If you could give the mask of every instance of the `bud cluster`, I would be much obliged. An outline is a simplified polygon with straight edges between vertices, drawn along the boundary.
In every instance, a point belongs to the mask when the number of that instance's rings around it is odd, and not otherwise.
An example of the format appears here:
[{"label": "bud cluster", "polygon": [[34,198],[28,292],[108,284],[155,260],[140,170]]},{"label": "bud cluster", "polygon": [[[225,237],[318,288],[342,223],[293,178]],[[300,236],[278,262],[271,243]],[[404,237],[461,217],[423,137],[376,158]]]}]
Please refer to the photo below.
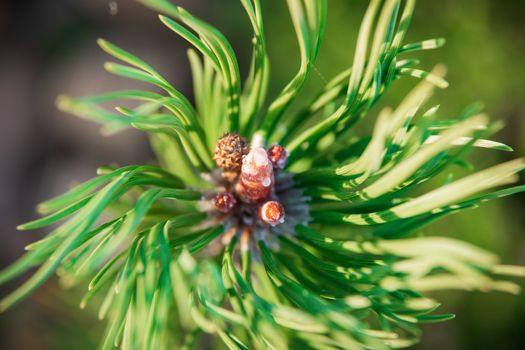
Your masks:
[{"label": "bud cluster", "polygon": [[275,178],[275,173],[285,167],[288,154],[281,145],[273,145],[267,150],[261,146],[250,149],[248,141],[237,133],[227,133],[217,142],[214,152],[214,159],[218,167],[222,170],[221,175],[222,181],[226,182],[226,191],[217,193],[213,199],[214,207],[221,213],[233,215],[251,213],[251,220],[265,225],[275,226],[284,222],[285,212],[283,205],[277,199],[274,192]]}]

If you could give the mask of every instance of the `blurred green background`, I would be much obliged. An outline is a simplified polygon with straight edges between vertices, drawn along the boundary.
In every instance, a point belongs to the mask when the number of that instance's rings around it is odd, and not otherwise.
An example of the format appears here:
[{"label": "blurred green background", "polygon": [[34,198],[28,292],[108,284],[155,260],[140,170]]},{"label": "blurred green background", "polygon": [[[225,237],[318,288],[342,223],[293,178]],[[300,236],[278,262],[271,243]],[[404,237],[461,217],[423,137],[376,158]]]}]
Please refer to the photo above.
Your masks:
[{"label": "blurred green background", "polygon": [[[191,80],[185,56],[186,44],[162,26],[152,12],[131,1],[83,0],[29,1],[3,0],[0,4],[0,161],[2,171],[0,175],[0,267],[4,267],[22,254],[23,246],[43,233],[17,233],[13,227],[36,216],[33,209],[37,202],[63,191],[75,180],[81,181],[93,176],[96,166],[116,162],[122,165],[149,161],[153,158],[144,136],[134,131],[109,138],[100,137],[96,126],[59,113],[54,106],[55,96],[63,92],[79,95],[129,87],[131,82],[110,76],[103,71],[102,64],[107,57],[96,47],[95,38],[104,37],[143,58],[169,77],[184,92],[191,96]],[[441,103],[440,115],[452,117],[469,103],[482,100],[493,119],[505,121],[507,127],[493,137],[515,148],[514,155],[490,150],[478,151],[472,157],[480,167],[525,154],[525,2],[509,0],[419,0],[408,41],[445,36],[447,44],[443,49],[416,54],[427,70],[439,61],[448,65],[450,88],[437,93],[432,102]],[[0,316],[0,349],[37,350],[96,349],[103,327],[92,310],[82,312],[78,309],[79,291],[64,291],[52,280],[26,302]],[[455,320],[442,324],[426,326],[422,342],[416,349],[522,349],[525,345],[525,296],[494,294],[451,292],[437,295],[444,302],[443,311],[458,313]],[[521,195],[487,204],[476,210],[454,215],[426,229],[427,233],[459,237],[500,254],[505,262],[525,265],[525,196]],[[330,0],[327,32],[316,68],[318,72],[311,77],[303,95],[308,96],[333,75],[351,64],[357,30],[367,4],[365,0]],[[298,68],[298,53],[284,0],[263,0],[272,66],[271,96],[275,96]],[[180,4],[215,24],[229,37],[238,53],[242,72],[247,72],[250,52],[250,31],[240,5],[237,0],[177,0]],[[395,84],[386,97],[384,104],[395,106],[416,82],[409,77]],[[364,128],[369,128],[374,118],[373,114],[362,123]],[[2,287],[3,294],[17,283]]]}]

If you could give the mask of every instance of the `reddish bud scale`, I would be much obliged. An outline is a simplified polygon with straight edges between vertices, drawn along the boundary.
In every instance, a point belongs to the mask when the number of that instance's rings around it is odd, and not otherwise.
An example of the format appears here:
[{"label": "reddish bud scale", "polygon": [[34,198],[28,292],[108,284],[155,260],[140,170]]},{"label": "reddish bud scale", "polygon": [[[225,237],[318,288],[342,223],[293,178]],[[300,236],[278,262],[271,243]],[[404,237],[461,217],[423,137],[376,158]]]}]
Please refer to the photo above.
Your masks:
[{"label": "reddish bud scale", "polygon": [[222,212],[225,213],[229,212],[234,207],[237,202],[237,201],[233,194],[226,192],[222,193],[218,193],[215,197],[214,200],[214,204],[217,209]]},{"label": "reddish bud scale", "polygon": [[258,212],[259,219],[268,224],[272,226],[275,226],[279,224],[284,222],[285,212],[283,206],[279,202],[275,201],[269,201],[261,205]]},{"label": "reddish bud scale", "polygon": [[265,150],[259,146],[253,149],[244,157],[239,181],[235,188],[242,200],[249,203],[255,203],[266,199],[271,192],[274,182],[273,166]]},{"label": "reddish bud scale", "polygon": [[288,152],[285,150],[283,146],[277,144],[273,144],[268,150],[268,156],[272,163],[275,169],[283,169],[286,164],[288,156]]}]

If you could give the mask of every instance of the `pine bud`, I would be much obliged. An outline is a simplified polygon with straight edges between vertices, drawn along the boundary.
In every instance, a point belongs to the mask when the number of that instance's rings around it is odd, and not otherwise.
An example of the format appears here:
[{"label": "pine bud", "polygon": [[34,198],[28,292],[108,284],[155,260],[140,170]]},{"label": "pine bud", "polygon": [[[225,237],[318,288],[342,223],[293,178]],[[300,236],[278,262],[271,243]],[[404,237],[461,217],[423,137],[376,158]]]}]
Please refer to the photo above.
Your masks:
[{"label": "pine bud", "polygon": [[214,152],[214,159],[218,167],[230,172],[239,172],[241,169],[243,156],[249,153],[249,145],[246,139],[235,133],[228,133],[221,137],[216,144]]},{"label": "pine bud", "polygon": [[272,163],[275,169],[283,169],[286,164],[288,156],[288,152],[284,149],[284,147],[278,144],[273,144],[268,150],[268,156]]},{"label": "pine bud", "polygon": [[285,212],[283,206],[279,202],[275,201],[269,201],[264,203],[264,204],[260,206],[258,214],[260,219],[271,226],[275,226],[279,224],[284,222]]},{"label": "pine bud", "polygon": [[215,196],[214,200],[214,204],[217,209],[222,212],[225,213],[229,212],[235,205],[237,201],[233,194],[226,192],[222,192],[224,193],[219,193]]},{"label": "pine bud", "polygon": [[273,165],[268,157],[267,152],[261,147],[253,148],[243,160],[239,182],[236,187],[236,191],[243,200],[250,203],[259,202],[267,198],[271,191],[274,183]]}]

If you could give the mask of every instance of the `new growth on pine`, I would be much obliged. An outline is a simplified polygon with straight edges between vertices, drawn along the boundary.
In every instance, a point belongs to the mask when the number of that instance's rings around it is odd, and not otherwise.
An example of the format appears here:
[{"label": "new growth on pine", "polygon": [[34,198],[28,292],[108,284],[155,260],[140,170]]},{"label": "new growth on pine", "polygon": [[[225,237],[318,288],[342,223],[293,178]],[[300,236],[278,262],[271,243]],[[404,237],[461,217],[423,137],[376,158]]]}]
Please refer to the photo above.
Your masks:
[{"label": "new growth on pine", "polygon": [[[444,116],[430,101],[434,89],[447,87],[444,66],[438,65],[430,72],[419,69],[413,52],[438,48],[444,44],[443,38],[405,44],[405,38],[415,6],[415,0],[371,0],[358,33],[353,60],[349,67],[324,85],[311,101],[299,94],[314,69],[326,24],[327,0],[286,0],[300,50],[299,70],[274,98],[267,98],[271,75],[260,0],[240,0],[253,29],[253,54],[248,77],[241,77],[235,53],[225,36],[216,28],[167,0],[138,0],[159,13],[160,23],[191,44],[188,54],[192,72],[195,100],[193,104],[150,65],[128,52],[102,39],[97,44],[120,63],[108,62],[104,66],[109,73],[150,84],[152,89],[115,91],[88,97],[58,97],[59,109],[101,124],[106,135],[134,127],[148,133],[159,164],[100,168],[94,178],[38,206],[41,218],[19,226],[20,231],[50,226],[48,235],[26,247],[27,253],[0,273],[0,283],[5,283],[36,267],[36,271],[17,289],[0,301],[2,311],[24,299],[56,273],[59,279],[87,288],[80,307],[92,303],[99,307],[99,318],[107,321],[107,330],[102,339],[101,349],[198,349],[205,333],[215,336],[205,349],[308,349],[317,350],[406,348],[418,342],[421,323],[446,321],[455,315],[438,313],[439,303],[427,293],[447,289],[519,292],[519,286],[507,278],[525,275],[525,268],[502,264],[495,255],[461,240],[461,231],[453,238],[423,236],[423,226],[453,213],[478,206],[482,202],[524,191],[525,186],[511,186],[525,167],[525,160],[520,158],[457,178],[456,171],[471,151],[486,149],[510,151],[509,146],[488,139],[501,125],[490,121],[475,103],[454,117]],[[398,79],[418,78],[417,84],[397,106],[379,108],[378,101]],[[353,127],[364,119],[374,120],[373,132],[363,135]],[[121,107],[123,101],[136,101],[136,108]],[[450,175],[444,184],[437,176]]]}]

